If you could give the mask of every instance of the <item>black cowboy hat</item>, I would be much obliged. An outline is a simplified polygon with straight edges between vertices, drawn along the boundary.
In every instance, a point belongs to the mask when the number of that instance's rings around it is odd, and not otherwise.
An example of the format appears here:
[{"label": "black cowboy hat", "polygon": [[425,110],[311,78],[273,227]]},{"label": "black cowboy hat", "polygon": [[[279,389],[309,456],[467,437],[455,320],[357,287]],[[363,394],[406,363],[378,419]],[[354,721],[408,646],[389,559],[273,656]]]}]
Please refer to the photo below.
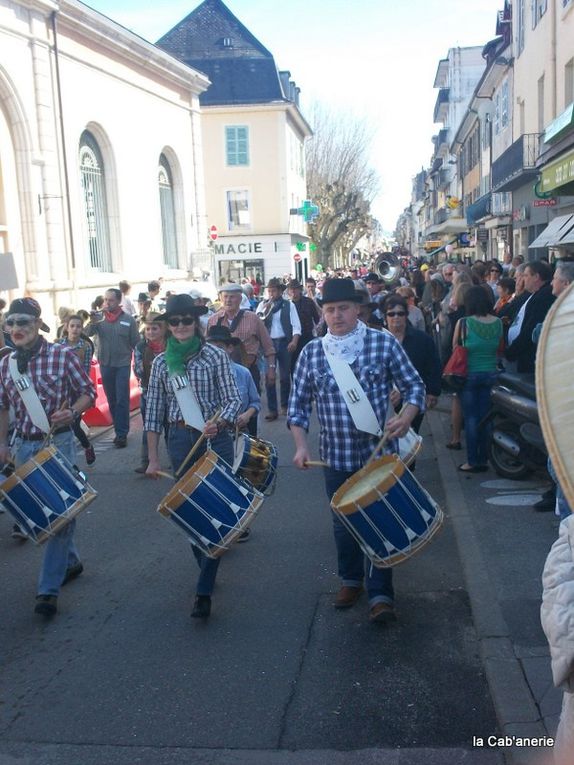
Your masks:
[{"label": "black cowboy hat", "polygon": [[186,315],[198,317],[208,313],[208,307],[196,305],[194,300],[190,295],[184,294],[177,294],[168,297],[164,313],[158,318],[163,319],[168,319],[175,315],[185,316]]},{"label": "black cowboy hat", "polygon": [[300,282],[296,279],[292,279],[292,280],[288,282],[287,287],[289,289],[297,289],[302,290],[303,288]]},{"label": "black cowboy hat", "polygon": [[237,345],[241,345],[241,340],[231,334],[231,330],[227,327],[222,325],[215,325],[208,328],[207,337],[208,341],[222,342],[226,344]]},{"label": "black cowboy hat", "polygon": [[362,303],[362,296],[356,293],[354,282],[348,278],[337,279],[339,278],[332,278],[324,282],[321,299],[317,298],[317,302],[321,305],[337,302],[351,302]]},{"label": "black cowboy hat", "polygon": [[267,288],[271,288],[275,287],[285,291],[286,288],[286,284],[280,279],[276,277],[274,277],[269,279],[267,286]]}]

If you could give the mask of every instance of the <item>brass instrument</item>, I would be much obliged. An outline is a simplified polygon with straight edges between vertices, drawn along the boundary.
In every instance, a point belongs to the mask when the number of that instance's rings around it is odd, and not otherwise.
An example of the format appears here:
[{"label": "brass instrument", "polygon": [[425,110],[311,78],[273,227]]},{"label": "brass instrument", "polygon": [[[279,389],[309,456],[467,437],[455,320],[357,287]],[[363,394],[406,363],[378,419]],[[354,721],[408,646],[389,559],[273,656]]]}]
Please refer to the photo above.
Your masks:
[{"label": "brass instrument", "polygon": [[398,257],[393,252],[382,252],[376,259],[373,270],[379,275],[386,284],[391,284],[399,277],[401,268]]}]

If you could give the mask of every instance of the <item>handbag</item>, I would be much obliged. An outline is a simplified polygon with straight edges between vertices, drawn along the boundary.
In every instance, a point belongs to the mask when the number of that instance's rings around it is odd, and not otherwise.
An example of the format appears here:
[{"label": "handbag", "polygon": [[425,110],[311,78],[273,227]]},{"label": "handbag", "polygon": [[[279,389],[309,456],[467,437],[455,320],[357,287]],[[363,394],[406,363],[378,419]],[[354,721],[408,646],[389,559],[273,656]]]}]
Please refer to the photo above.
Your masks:
[{"label": "handbag", "polygon": [[455,347],[442,372],[442,379],[448,389],[454,392],[460,392],[465,385],[468,374],[468,351],[464,344],[466,341],[466,321],[463,317],[461,320],[461,330],[457,346]]}]

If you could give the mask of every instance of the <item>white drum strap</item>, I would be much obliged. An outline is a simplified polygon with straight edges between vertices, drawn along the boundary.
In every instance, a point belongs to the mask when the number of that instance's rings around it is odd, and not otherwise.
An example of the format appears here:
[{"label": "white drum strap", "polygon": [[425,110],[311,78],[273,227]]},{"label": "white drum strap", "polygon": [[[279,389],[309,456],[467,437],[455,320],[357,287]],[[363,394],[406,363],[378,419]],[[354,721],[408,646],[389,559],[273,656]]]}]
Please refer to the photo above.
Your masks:
[{"label": "white drum strap", "polygon": [[383,433],[376,414],[367,396],[348,363],[340,359],[335,358],[332,354],[325,353],[336,382],[355,425],[358,430],[381,437]]},{"label": "white drum strap", "polygon": [[204,429],[205,423],[200,407],[195,394],[191,387],[189,379],[186,375],[174,375],[169,378],[185,423],[201,432]]},{"label": "white drum strap", "polygon": [[13,353],[9,359],[9,370],[13,381],[34,426],[47,434],[50,430],[50,425],[45,411],[37,393],[30,379],[27,375],[19,373],[16,359]]}]

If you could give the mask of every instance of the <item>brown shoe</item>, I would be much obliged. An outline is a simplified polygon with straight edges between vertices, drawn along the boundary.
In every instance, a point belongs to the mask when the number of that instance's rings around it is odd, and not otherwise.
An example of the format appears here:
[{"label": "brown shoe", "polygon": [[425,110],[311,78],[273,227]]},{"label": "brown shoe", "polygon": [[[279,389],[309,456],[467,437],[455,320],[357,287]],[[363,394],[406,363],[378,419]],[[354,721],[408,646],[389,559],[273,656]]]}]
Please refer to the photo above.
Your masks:
[{"label": "brown shoe", "polygon": [[393,606],[385,602],[381,602],[374,605],[370,610],[369,617],[369,621],[373,623],[388,623],[392,621],[396,621],[396,615]]},{"label": "brown shoe", "polygon": [[278,413],[276,412],[270,412],[265,416],[265,420],[268,421],[273,421],[278,419]]},{"label": "brown shoe", "polygon": [[343,609],[352,607],[358,601],[364,589],[360,587],[342,586],[337,595],[333,603],[334,607],[338,609]]}]

